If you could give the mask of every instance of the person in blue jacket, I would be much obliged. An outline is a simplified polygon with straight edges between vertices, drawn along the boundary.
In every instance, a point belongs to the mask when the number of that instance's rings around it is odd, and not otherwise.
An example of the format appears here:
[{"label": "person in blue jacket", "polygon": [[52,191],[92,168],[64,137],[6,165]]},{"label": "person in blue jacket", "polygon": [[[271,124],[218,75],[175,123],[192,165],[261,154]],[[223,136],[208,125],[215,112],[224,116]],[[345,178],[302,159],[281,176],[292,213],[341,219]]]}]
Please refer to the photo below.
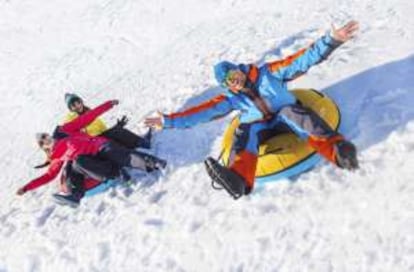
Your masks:
[{"label": "person in blue jacket", "polygon": [[359,26],[356,21],[351,21],[342,27],[331,31],[318,39],[311,45],[282,60],[267,63],[259,67],[253,64],[236,64],[226,61],[219,62],[214,68],[215,76],[219,84],[227,89],[227,91],[199,105],[180,112],[147,118],[145,122],[149,127],[174,128],[186,128],[224,116],[235,110],[240,111],[240,125],[236,130],[234,143],[232,149],[234,154],[228,168],[222,166],[211,158],[206,160],[207,171],[213,179],[224,187],[233,197],[237,198],[245,194],[249,194],[253,188],[261,133],[283,123],[302,139],[306,140],[314,149],[328,160],[340,167],[350,170],[358,168],[358,163],[355,146],[338,133],[333,131],[317,114],[299,104],[292,93],[288,92],[287,83],[306,73],[313,66],[323,61],[339,46],[353,37]]}]

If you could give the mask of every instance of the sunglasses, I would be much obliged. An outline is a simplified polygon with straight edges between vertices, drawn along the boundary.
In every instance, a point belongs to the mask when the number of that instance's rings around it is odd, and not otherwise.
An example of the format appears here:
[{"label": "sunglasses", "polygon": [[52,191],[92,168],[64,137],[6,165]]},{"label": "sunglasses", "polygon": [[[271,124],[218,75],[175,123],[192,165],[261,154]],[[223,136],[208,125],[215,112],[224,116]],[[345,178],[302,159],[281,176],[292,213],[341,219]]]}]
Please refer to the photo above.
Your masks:
[{"label": "sunglasses", "polygon": [[240,76],[241,71],[239,70],[232,70],[228,71],[225,77],[223,84],[224,87],[229,87],[235,83]]}]

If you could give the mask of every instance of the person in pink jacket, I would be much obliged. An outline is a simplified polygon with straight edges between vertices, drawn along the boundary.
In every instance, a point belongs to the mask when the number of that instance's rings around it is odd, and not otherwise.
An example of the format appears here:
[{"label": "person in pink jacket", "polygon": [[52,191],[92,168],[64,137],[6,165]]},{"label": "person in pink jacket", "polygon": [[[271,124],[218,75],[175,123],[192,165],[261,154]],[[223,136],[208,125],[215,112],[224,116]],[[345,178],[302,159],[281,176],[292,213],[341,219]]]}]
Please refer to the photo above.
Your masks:
[{"label": "person in pink jacket", "polygon": [[[158,170],[166,166],[166,162],[151,155],[125,148],[116,144],[101,136],[94,137],[82,132],[82,129],[99,116],[118,104],[119,100],[112,100],[106,102],[82,115],[70,122],[56,128],[52,136],[46,133],[42,134],[38,141],[43,148],[50,150],[50,163],[47,172],[43,175],[31,181],[19,189],[16,194],[22,195],[54,180],[60,172],[65,163],[69,162],[73,162],[74,170],[83,176],[103,181],[109,178],[114,178],[121,175],[124,167],[131,167],[146,171]],[[76,190],[72,190],[72,195],[62,197],[78,205],[84,193],[81,186],[77,186]]]}]

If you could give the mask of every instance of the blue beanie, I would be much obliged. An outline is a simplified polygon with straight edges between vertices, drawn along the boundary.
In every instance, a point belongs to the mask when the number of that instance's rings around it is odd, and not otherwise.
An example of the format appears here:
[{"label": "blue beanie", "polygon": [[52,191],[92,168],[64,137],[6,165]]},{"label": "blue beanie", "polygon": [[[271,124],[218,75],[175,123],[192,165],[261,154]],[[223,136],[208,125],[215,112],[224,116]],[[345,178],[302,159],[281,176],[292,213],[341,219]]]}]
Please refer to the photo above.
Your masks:
[{"label": "blue beanie", "polygon": [[238,69],[238,66],[230,62],[226,61],[221,61],[223,62],[220,62],[214,66],[214,71],[216,79],[220,85],[221,84],[224,83],[226,76],[229,70],[233,70]]},{"label": "blue beanie", "polygon": [[68,108],[70,109],[70,105],[76,100],[82,101],[82,99],[77,95],[73,93],[65,93],[65,101]]}]

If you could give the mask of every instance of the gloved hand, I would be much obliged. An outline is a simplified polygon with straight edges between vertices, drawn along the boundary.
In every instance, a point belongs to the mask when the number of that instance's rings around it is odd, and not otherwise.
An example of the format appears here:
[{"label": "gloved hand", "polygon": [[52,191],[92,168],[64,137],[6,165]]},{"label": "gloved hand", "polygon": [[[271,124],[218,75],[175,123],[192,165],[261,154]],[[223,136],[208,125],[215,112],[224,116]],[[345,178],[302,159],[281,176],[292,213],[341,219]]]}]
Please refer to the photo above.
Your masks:
[{"label": "gloved hand", "polygon": [[164,116],[161,112],[157,111],[157,116],[155,117],[148,117],[144,120],[144,124],[148,127],[158,129],[162,129],[164,124]]},{"label": "gloved hand", "polygon": [[16,194],[20,196],[26,193],[26,190],[22,187],[23,188],[19,188],[16,193]]},{"label": "gloved hand", "polygon": [[116,126],[120,128],[122,128],[127,124],[129,120],[126,115],[125,115],[120,118],[122,119],[117,119],[117,121]]}]

